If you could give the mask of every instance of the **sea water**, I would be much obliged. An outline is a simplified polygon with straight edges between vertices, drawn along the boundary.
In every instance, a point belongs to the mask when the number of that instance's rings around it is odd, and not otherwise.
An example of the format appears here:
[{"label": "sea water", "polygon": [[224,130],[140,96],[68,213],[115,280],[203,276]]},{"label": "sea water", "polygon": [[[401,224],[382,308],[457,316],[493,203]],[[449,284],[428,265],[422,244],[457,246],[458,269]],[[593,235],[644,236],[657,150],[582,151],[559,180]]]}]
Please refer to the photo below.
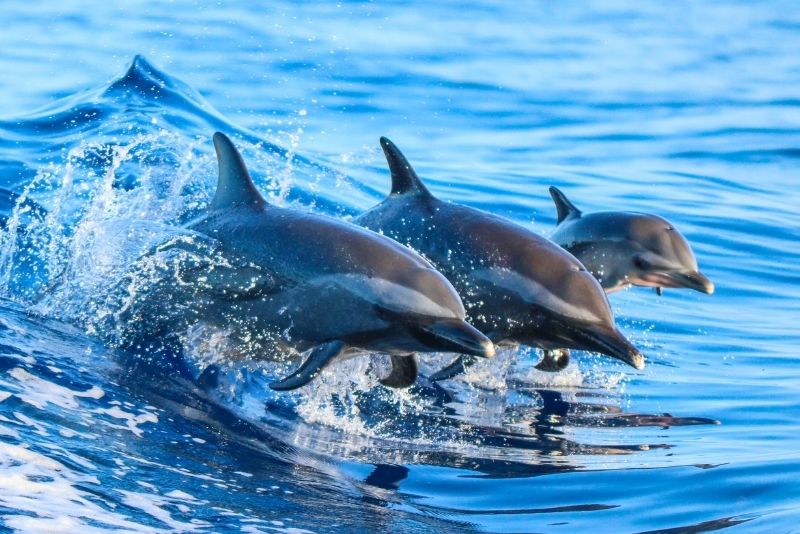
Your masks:
[{"label": "sea water", "polygon": [[[797,363],[800,310],[800,7],[782,2],[628,3],[287,2],[255,3],[132,2],[89,5],[69,1],[3,4],[0,68],[0,212],[0,530],[29,532],[469,532],[613,532],[796,531],[800,498],[800,368]],[[348,218],[382,200],[390,184],[377,139],[384,134],[400,146],[435,195],[501,215],[547,236],[556,217],[546,187],[556,184],[584,211],[627,210],[657,213],[669,219],[691,241],[702,269],[716,283],[716,294],[634,288],[610,296],[620,327],[648,356],[640,372],[601,356],[577,352],[561,374],[538,373],[535,350],[507,349],[458,380],[391,392],[376,383],[387,362],[380,356],[344,361],[298,392],[277,394],[266,387],[273,367],[225,364],[216,387],[199,388],[184,375],[143,371],[105,341],[115,319],[114,290],[141,253],[181,233],[181,225],[206,207],[217,179],[211,136],[218,129],[233,136],[261,189],[273,204]],[[215,362],[227,342],[224,332],[203,333],[190,350],[194,365]],[[423,358],[424,374],[449,361],[445,355]]]}]

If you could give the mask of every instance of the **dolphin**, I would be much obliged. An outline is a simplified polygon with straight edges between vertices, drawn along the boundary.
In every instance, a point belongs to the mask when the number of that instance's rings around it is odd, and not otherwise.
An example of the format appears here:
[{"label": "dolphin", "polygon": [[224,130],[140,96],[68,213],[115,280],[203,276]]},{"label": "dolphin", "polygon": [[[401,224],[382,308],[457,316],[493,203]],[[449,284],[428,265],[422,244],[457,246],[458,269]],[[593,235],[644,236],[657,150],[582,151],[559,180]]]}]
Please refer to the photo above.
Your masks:
[{"label": "dolphin", "polygon": [[[399,149],[384,136],[380,141],[390,169],[392,184],[391,191],[384,201],[356,218],[356,223],[389,236],[422,254],[452,282],[464,300],[470,322],[497,344],[519,343],[544,349],[545,357],[539,368],[556,371],[566,365],[569,349],[596,351],[617,358],[638,369],[644,366],[644,357],[617,329],[607,297],[598,283],[576,258],[555,244],[508,220],[470,207],[441,201],[430,193]],[[435,380],[454,376],[476,360],[460,357],[446,368],[430,377]]]},{"label": "dolphin", "polygon": [[610,293],[631,285],[653,287],[660,296],[663,288],[687,288],[709,294],[714,293],[714,284],[699,270],[696,258],[687,240],[668,220],[655,215],[631,212],[597,212],[583,215],[558,188],[550,186],[549,190],[557,209],[557,228],[550,238],[577,257],[598,280],[604,289]]},{"label": "dolphin", "polygon": [[180,240],[161,247],[158,252],[183,258],[173,272],[179,273],[159,286],[167,293],[154,294],[144,311],[178,309],[182,328],[189,329],[201,323],[228,332],[242,357],[258,359],[280,359],[279,354],[309,352],[299,368],[288,376],[269,385],[274,390],[291,390],[307,384],[335,359],[370,352],[389,353],[394,370],[382,382],[389,387],[408,387],[417,378],[416,352],[454,352],[489,358],[495,353],[491,341],[465,321],[465,308],[454,287],[421,256],[384,236],[335,218],[278,207],[267,202],[257,190],[239,153],[229,138],[218,131],[213,137],[219,167],[218,186],[208,211],[187,225],[194,238],[188,242]]}]

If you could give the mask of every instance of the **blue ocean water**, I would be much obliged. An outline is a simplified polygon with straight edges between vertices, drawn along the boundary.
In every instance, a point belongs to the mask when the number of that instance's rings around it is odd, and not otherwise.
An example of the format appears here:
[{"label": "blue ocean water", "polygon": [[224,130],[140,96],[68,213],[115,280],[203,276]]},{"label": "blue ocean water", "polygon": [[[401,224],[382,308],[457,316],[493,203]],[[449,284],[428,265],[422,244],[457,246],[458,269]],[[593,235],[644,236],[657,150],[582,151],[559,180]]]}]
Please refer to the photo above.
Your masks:
[{"label": "blue ocean water", "polygon": [[[605,532],[799,532],[800,477],[800,369],[796,363],[800,312],[800,7],[783,2],[625,3],[290,3],[131,2],[90,6],[69,1],[3,4],[0,46],[0,188],[0,216],[0,530],[31,532],[416,532]],[[339,364],[312,387],[290,395],[269,392],[261,367],[231,367],[216,388],[200,389],[180,376],[140,369],[103,342],[113,289],[143,250],[174,232],[209,201],[216,172],[210,136],[217,129],[234,135],[261,189],[276,203],[347,218],[379,201],[388,189],[388,174],[376,139],[385,134],[400,146],[437,196],[501,214],[547,236],[556,219],[546,186],[557,185],[584,211],[618,209],[655,212],[671,220],[691,241],[703,270],[716,283],[716,294],[633,289],[610,296],[620,325],[649,358],[642,372],[584,353],[558,376],[537,372],[532,351],[507,351],[461,380],[399,392],[383,390],[366,358]],[[217,347],[199,343],[192,354],[201,362]]]}]

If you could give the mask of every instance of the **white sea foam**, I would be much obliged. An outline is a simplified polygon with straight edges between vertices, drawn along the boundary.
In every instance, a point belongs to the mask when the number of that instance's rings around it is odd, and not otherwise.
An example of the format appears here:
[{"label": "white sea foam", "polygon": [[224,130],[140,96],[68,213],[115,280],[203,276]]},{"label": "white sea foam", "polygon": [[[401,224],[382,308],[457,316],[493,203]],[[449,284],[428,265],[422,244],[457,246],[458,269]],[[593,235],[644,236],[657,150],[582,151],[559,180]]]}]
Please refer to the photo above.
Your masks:
[{"label": "white sea foam", "polygon": [[138,425],[145,423],[158,423],[158,418],[157,413],[145,410],[142,410],[137,414],[123,410],[118,406],[111,406],[113,407],[93,410],[93,413],[108,415],[115,419],[122,420],[126,423],[124,427],[117,426],[117,428],[126,428],[139,437],[143,436],[143,431]]},{"label": "white sea foam", "polygon": [[176,507],[178,501],[185,502],[189,502],[185,499],[153,494],[120,490],[122,497],[122,502],[131,507],[135,508],[156,519],[162,523],[168,526],[171,531],[184,532],[193,532],[205,530],[213,525],[205,521],[193,519],[189,521],[181,521],[174,518],[167,508],[170,507]]},{"label": "white sea foam", "polygon": [[24,390],[16,394],[21,400],[39,409],[45,409],[48,403],[63,408],[75,410],[79,408],[79,398],[101,399],[105,393],[101,388],[94,386],[84,391],[76,391],[43,379],[30,373],[24,369],[18,367],[10,370],[8,374],[24,385]]},{"label": "white sea foam", "polygon": [[[15,512],[4,515],[4,520],[7,526],[19,532],[106,532],[111,529],[115,531],[145,533],[165,531],[132,521],[122,515],[96,503],[97,495],[81,488],[87,486],[100,486],[96,476],[77,473],[56,460],[22,446],[0,442],[0,469],[4,475],[0,477],[0,506]],[[92,526],[88,521],[107,527]]]}]

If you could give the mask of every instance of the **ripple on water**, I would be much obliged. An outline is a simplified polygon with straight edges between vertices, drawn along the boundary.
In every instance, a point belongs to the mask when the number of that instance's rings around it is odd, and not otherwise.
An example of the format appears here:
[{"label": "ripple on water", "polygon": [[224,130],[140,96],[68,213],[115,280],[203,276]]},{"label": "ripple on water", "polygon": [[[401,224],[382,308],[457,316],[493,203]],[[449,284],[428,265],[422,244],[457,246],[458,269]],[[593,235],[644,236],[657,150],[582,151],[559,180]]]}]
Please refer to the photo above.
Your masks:
[{"label": "ripple on water", "polygon": [[[118,16],[117,7],[95,6],[92,14],[74,15],[72,4],[32,7],[35,17],[9,10],[7,39],[39,34],[45,18],[60,48],[32,41],[0,59],[1,71],[15,73],[13,87],[0,83],[11,119],[0,120],[0,185],[15,193],[0,192],[0,294],[0,361],[0,525],[23,531],[378,531],[451,530],[516,531],[613,528],[627,531],[792,530],[797,503],[796,345],[798,229],[796,174],[799,138],[794,14],[784,6],[729,3],[692,6],[588,6],[533,9],[528,6],[386,5],[275,5],[265,25],[251,7],[185,9],[187,23],[170,29],[156,62],[192,82],[184,83],[137,55],[127,70],[107,84],[109,55],[94,48],[102,41],[119,57],[129,57],[128,45],[147,51],[178,5]],[[558,376],[536,371],[533,351],[513,350],[474,367],[464,379],[397,392],[375,386],[386,365],[377,358],[358,358],[332,367],[313,388],[287,395],[272,394],[265,385],[280,365],[225,366],[216,387],[200,390],[171,366],[127,366],[127,360],[96,342],[115,316],[111,290],[138,256],[156,241],[184,236],[177,228],[204,208],[214,186],[215,165],[208,135],[218,128],[235,135],[260,187],[273,202],[337,216],[350,216],[382,199],[389,181],[375,140],[382,134],[398,139],[437,195],[501,214],[545,234],[556,217],[545,186],[559,185],[585,210],[626,209],[661,213],[685,233],[719,290],[713,297],[667,290],[663,298],[635,289],[610,297],[623,331],[644,348],[650,365],[639,373],[583,352]],[[81,59],[80,70],[61,54],[62,68],[52,69],[56,48]],[[446,355],[424,360],[425,372],[450,361]],[[123,27],[130,39],[120,39],[106,20]],[[227,362],[216,358],[198,360],[198,367]]]}]

